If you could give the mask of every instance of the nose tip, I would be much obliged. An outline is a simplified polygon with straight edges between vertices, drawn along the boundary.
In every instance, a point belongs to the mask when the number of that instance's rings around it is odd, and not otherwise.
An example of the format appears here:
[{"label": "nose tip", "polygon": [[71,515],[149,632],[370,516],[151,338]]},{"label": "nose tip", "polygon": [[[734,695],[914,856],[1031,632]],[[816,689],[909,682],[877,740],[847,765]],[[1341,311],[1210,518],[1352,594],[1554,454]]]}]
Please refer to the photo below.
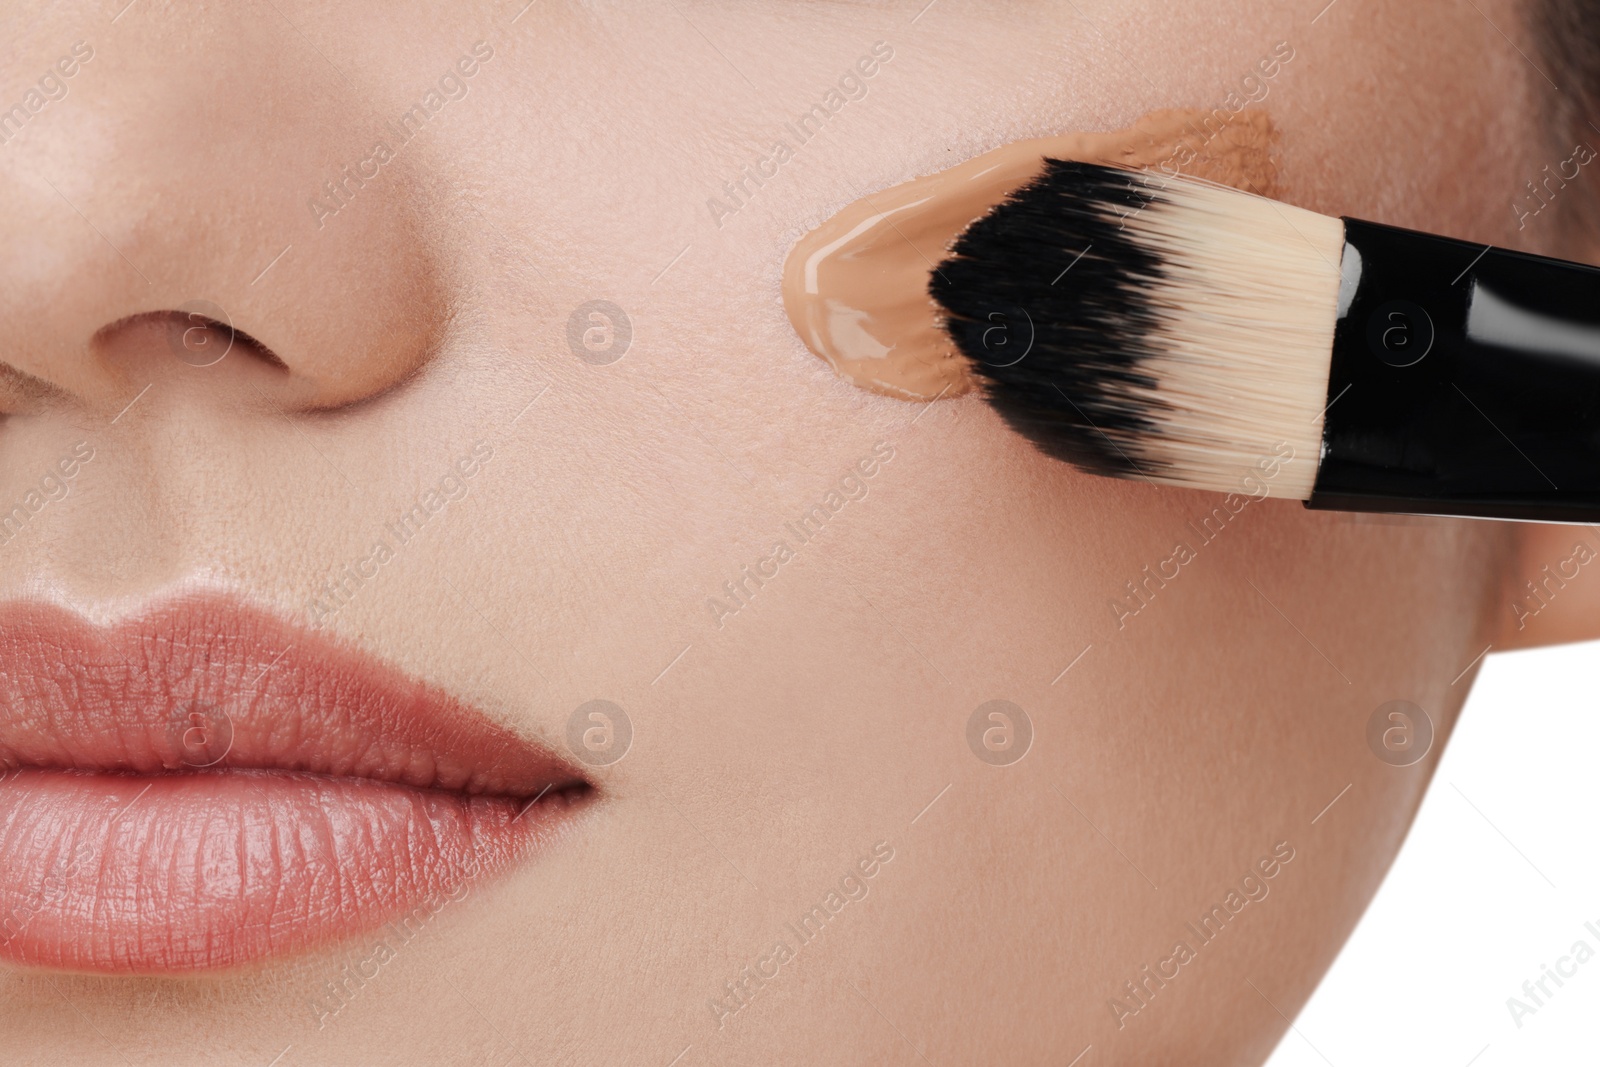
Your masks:
[{"label": "nose tip", "polygon": [[[190,20],[131,22],[116,49],[100,48],[49,122],[35,122],[0,155],[0,249],[0,360],[79,398],[126,396],[127,379],[143,373],[139,360],[160,351],[189,366],[240,366],[289,408],[327,410],[369,399],[413,375],[434,351],[447,300],[435,256],[416,209],[416,147],[390,158],[377,175],[362,179],[345,164],[371,156],[374,143],[390,136],[354,87],[329,72],[315,56],[252,65],[251,52],[283,53],[281,42],[244,16],[212,8],[206,17],[233,23],[205,28],[210,64],[171,62],[192,51]],[[273,101],[271,121],[240,123],[241,98]],[[337,214],[315,210],[333,183],[342,193]]]}]

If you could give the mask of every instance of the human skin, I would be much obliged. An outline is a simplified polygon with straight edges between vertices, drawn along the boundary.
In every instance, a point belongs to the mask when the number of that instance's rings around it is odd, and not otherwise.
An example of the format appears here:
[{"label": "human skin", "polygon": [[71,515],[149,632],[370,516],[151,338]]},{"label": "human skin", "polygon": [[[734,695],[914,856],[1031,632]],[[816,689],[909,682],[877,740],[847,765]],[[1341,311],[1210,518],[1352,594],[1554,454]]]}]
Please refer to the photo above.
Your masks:
[{"label": "human skin", "polygon": [[[1283,40],[1296,51],[1261,102],[1281,132],[1279,192],[1297,205],[1547,253],[1582,255],[1586,247],[1552,208],[1518,231],[1510,203],[1559,152],[1543,134],[1518,10],[1504,0],[1457,6],[1291,3],[871,4],[304,4],[177,6],[26,5],[0,20],[5,107],[82,39],[95,54],[0,152],[0,358],[9,364],[0,502],[18,499],[81,440],[96,456],[0,555],[0,595],[49,597],[99,619],[195,586],[231,589],[307,624],[306,601],[479,439],[495,451],[470,488],[323,627],[559,750],[573,709],[598,696],[624,707],[635,731],[627,757],[591,773],[592,808],[559,845],[446,908],[334,1014],[310,1006],[372,937],[222,973],[152,978],[0,970],[0,1042],[16,1063],[416,1063],[541,1060],[569,1063],[1068,1063],[1238,1063],[1264,1060],[1353,927],[1399,847],[1485,647],[1591,636],[1597,582],[1585,571],[1533,630],[1513,631],[1507,590],[1569,553],[1571,530],[1315,513],[1282,499],[1253,502],[1123,626],[1109,604],[1217,504],[1216,496],[1093,479],[1038,456],[973,395],[922,406],[867,394],[838,378],[792,334],[777,293],[784,254],[796,238],[853,199],[1022,137],[1121,127],[1155,107],[1216,106]],[[1269,887],[1120,1029],[1108,1003],[1280,841],[1295,850]],[[494,50],[451,100],[321,228],[306,203],[479,40]],[[894,57],[738,211],[717,218],[706,203],[880,40]],[[894,857],[746,1006],[719,1019],[708,1005],[882,841]],[[894,450],[850,502],[734,614],[707,607],[881,441]],[[128,319],[208,299],[276,356],[241,348],[205,369],[174,359],[163,320]],[[1439,735],[1425,760],[1397,769],[1368,750],[1368,717],[1395,698],[1426,709]],[[967,747],[968,717],[992,698],[1024,707],[1036,734],[1023,760],[997,768]],[[632,346],[608,366],[576,358],[568,316],[592,299],[613,300],[631,316]]]}]

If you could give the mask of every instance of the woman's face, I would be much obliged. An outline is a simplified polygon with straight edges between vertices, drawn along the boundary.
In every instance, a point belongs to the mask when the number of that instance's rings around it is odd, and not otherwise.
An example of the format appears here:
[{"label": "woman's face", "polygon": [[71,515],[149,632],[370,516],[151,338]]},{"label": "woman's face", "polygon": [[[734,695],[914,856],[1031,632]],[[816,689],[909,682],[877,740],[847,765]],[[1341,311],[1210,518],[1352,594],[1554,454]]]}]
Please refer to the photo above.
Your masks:
[{"label": "woman's face", "polygon": [[[7,364],[0,502],[20,498],[81,441],[95,456],[0,554],[0,593],[51,600],[103,622],[197,590],[226,590],[360,648],[563,754],[579,706],[605,699],[625,756],[574,760],[595,790],[559,840],[472,891],[374,966],[381,930],[217,973],[136,977],[7,967],[1,997],[7,1045],[40,1062],[627,1062],[1067,1063],[1249,1063],[1263,1059],[1338,950],[1398,848],[1482,651],[1502,623],[1503,534],[1487,524],[1322,515],[1274,498],[1215,514],[1219,497],[1091,479],[1037,455],[974,396],[917,406],[857,391],[804,349],[785,319],[778,285],[785,250],[847,202],[1024,136],[1121,127],[1155,107],[1263,107],[1279,131],[1283,196],[1308,208],[1558,252],[1561,226],[1510,207],[1551,155],[1515,38],[1523,22],[1508,0],[1440,9],[1397,2],[1014,3],[571,3],[179,5],[120,1],[18,9],[3,19],[4,107],[51,79],[0,151],[0,356]],[[1390,700],[1420,706],[1435,730],[1432,751],[1408,767],[1369,744],[1369,721]],[[174,341],[192,310],[250,335],[214,365]],[[448,499],[403,544],[390,526],[432,488]],[[803,144],[787,129],[833,91],[845,100]]]}]

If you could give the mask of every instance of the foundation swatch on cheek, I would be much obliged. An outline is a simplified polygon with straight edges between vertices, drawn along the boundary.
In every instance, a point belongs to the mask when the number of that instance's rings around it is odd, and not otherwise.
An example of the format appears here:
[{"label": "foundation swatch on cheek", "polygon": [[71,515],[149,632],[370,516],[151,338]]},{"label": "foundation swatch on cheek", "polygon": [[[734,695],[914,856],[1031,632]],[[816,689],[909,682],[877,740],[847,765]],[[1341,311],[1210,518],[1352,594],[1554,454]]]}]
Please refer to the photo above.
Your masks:
[{"label": "foundation swatch on cheek", "polygon": [[1040,172],[1045,157],[1159,170],[1211,180],[1269,196],[1275,194],[1274,130],[1265,112],[1245,110],[1222,125],[1213,111],[1165,110],[1150,113],[1126,130],[1104,133],[1073,133],[1012,143],[935,174],[921,177],[856,201],[798,242],[785,260],[782,285],[784,304],[792,324],[809,348],[857,386],[900,399],[927,400],[962,394],[975,386],[966,364],[940,326],[937,307],[928,293],[928,277],[966,227]]}]

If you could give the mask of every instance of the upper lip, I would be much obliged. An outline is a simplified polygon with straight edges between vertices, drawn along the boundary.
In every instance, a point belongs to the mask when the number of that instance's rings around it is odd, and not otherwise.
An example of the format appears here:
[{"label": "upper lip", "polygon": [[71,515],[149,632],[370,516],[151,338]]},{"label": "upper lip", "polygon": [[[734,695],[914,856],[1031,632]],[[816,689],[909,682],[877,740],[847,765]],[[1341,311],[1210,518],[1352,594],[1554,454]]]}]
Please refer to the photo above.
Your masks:
[{"label": "upper lip", "polygon": [[414,918],[551,839],[590,786],[568,763],[446,693],[344,645],[223,595],[179,598],[105,627],[51,604],[16,602],[0,607],[0,885],[0,959],[105,974],[171,974],[228,967],[352,935],[399,916]]},{"label": "upper lip", "polygon": [[246,769],[368,779],[425,789],[533,800],[548,791],[588,785],[570,764],[437,688],[409,677],[353,649],[225,596],[185,597],[104,628],[55,605],[22,601],[0,606],[0,770],[29,768],[136,774]]}]

